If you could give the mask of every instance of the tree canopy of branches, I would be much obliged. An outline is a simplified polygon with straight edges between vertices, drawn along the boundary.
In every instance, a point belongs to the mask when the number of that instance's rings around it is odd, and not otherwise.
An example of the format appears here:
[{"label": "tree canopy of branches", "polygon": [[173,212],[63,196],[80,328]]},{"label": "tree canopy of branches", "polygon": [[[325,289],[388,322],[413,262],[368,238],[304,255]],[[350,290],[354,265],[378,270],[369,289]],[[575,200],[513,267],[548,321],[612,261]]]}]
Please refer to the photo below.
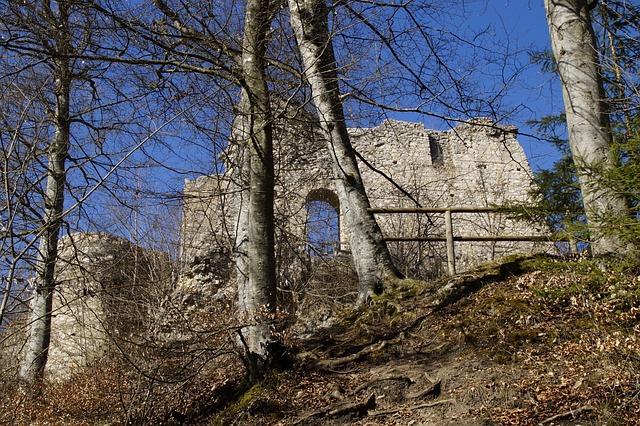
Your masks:
[{"label": "tree canopy of branches", "polygon": [[113,180],[120,168],[120,162],[132,154],[133,147],[117,138],[123,135],[149,134],[139,123],[142,109],[131,107],[148,93],[149,87],[145,84],[146,70],[138,70],[134,79],[115,57],[125,52],[130,41],[119,37],[114,24],[86,3],[68,1],[48,2],[2,1],[1,5],[0,78],[3,82],[2,100],[4,108],[0,135],[3,151],[2,255],[5,260],[2,271],[7,273],[0,314],[4,317],[12,295],[12,285],[18,271],[33,270],[29,343],[20,375],[26,382],[35,383],[43,376],[49,345],[53,295],[56,287],[55,268],[58,257],[58,240],[61,232],[103,226],[84,201],[101,188],[108,197],[119,191]]},{"label": "tree canopy of branches", "polygon": [[[21,376],[31,383],[42,377],[48,350],[58,239],[70,214],[81,211],[87,198],[99,184],[117,195],[102,178],[121,166],[115,158],[125,158],[158,132],[158,127],[140,125],[141,121],[166,123],[179,117],[165,143],[172,154],[210,137],[218,155],[229,139],[227,167],[236,169],[239,202],[236,240],[239,310],[247,321],[239,331],[254,378],[270,363],[271,323],[275,310],[273,126],[278,114],[273,105],[287,104],[308,110],[313,103],[332,166],[360,284],[358,300],[363,303],[399,278],[374,217],[367,211],[369,203],[346,126],[392,113],[434,117],[447,123],[481,115],[489,115],[502,122],[514,108],[503,108],[502,96],[509,81],[520,72],[507,50],[489,44],[486,30],[472,36],[437,29],[456,10],[449,4],[352,1],[330,3],[314,0],[228,2],[151,0],[129,3],[102,1],[1,1],[0,22],[4,35],[0,43],[3,64],[1,79],[11,82],[2,96],[13,100],[1,114],[6,202],[2,215],[13,228],[3,236],[3,250],[34,253],[32,266],[36,273],[31,306],[31,337]],[[112,154],[116,134],[128,132],[139,141],[123,144],[117,156]],[[144,151],[141,155],[152,163],[163,162]],[[486,77],[493,69],[499,74],[491,83]],[[455,67],[447,62],[456,57]]]}]

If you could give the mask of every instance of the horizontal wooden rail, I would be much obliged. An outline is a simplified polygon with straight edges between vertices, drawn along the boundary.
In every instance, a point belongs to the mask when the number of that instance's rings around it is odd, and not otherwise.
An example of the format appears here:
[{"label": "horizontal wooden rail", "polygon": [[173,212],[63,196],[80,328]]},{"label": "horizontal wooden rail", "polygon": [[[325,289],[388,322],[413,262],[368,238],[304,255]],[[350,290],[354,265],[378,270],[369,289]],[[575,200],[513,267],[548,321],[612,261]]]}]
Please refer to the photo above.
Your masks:
[{"label": "horizontal wooden rail", "polygon": [[[521,241],[555,241],[549,236],[454,236],[452,241],[473,241],[498,242]],[[419,241],[428,242],[448,241],[446,236],[427,236],[425,237],[388,237],[382,238],[386,241],[403,242]]]},{"label": "horizontal wooden rail", "polygon": [[459,207],[441,208],[369,208],[368,211],[372,213],[379,214],[408,213],[445,213],[449,211],[453,213],[472,213],[495,212],[506,212],[506,210],[493,207],[477,207],[457,206]]}]

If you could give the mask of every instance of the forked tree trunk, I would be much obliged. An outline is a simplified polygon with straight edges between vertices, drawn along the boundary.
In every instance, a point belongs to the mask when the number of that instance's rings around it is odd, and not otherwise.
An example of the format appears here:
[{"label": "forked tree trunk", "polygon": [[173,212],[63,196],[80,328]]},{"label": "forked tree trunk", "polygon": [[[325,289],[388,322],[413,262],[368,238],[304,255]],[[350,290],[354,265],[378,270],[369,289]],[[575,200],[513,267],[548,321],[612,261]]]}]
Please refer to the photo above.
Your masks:
[{"label": "forked tree trunk", "polygon": [[20,374],[21,379],[28,383],[34,383],[43,377],[48,355],[51,329],[53,293],[55,289],[55,267],[58,256],[58,242],[64,205],[64,195],[66,180],[66,169],[65,164],[69,149],[70,139],[70,89],[72,80],[68,59],[59,58],[55,62],[55,94],[56,104],[52,116],[54,130],[53,137],[48,147],[47,175],[44,199],[44,213],[38,252],[35,266],[36,272],[33,296],[31,302],[30,335]]},{"label": "forked tree trunk", "polygon": [[611,131],[608,117],[599,59],[587,0],[545,0],[545,5],[552,47],[561,80],[571,152],[577,169],[594,253],[608,253],[624,250],[619,239],[605,229],[612,217],[627,214],[626,200],[608,189],[599,186],[593,172],[599,169],[613,167],[617,161],[615,153],[611,149]]},{"label": "forked tree trunk", "polygon": [[272,8],[268,0],[249,0],[246,7],[242,62],[243,82],[243,91],[240,112],[250,156],[249,173],[248,236],[247,254],[248,280],[245,287],[239,289],[239,305],[242,315],[250,324],[241,331],[247,347],[250,375],[253,380],[257,379],[268,366],[272,358],[271,349],[272,336],[271,327],[276,307],[275,291],[276,287],[276,276],[275,272],[273,199],[274,195],[274,168],[272,138],[272,118],[265,74],[264,56],[266,51],[267,35],[272,18]]},{"label": "forked tree trunk", "polygon": [[332,162],[337,194],[344,214],[344,227],[348,230],[350,246],[359,280],[359,294],[358,301],[361,305],[373,294],[378,294],[384,291],[385,282],[401,275],[394,265],[380,229],[374,217],[368,210],[370,203],[364,187],[347,130],[339,88],[337,69],[328,23],[328,8],[323,0],[289,0],[291,25],[295,34],[305,70],[305,75],[311,88],[313,99]]}]

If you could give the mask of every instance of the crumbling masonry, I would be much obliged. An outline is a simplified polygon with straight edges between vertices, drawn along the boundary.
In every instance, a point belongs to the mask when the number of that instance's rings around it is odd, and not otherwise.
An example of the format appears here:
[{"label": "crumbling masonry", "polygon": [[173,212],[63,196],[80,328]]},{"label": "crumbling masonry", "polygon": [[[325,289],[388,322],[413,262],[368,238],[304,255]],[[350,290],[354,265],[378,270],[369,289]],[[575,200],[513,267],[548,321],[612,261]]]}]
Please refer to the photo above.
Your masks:
[{"label": "crumbling masonry", "polygon": [[[532,173],[524,152],[516,138],[517,130],[514,126],[498,126],[488,119],[480,118],[463,123],[448,131],[427,130],[421,124],[388,120],[373,128],[349,129],[353,145],[360,157],[359,165],[372,207],[448,207],[454,206],[485,207],[502,204],[507,201],[526,201],[532,182]],[[335,211],[337,217],[343,216],[332,182],[331,169],[325,143],[313,126],[299,123],[288,126],[287,133],[277,126],[276,161],[276,214],[278,250],[282,278],[294,280],[311,264],[314,257],[307,232],[309,228],[308,204],[318,200]],[[233,251],[235,206],[233,194],[237,191],[233,163],[227,163],[227,173],[185,181],[184,189],[183,240],[182,258],[196,282],[211,274],[217,275],[218,281],[227,279],[230,270],[227,255]],[[424,276],[442,274],[446,250],[443,243],[390,243],[390,250],[405,274]],[[454,235],[540,235],[545,229],[512,220],[502,214],[454,214]],[[459,271],[514,252],[528,252],[535,248],[532,242],[461,242],[456,244],[456,261]],[[444,219],[442,214],[421,215],[379,215],[378,220],[385,236],[409,236],[444,235]],[[349,251],[347,232],[338,225],[339,237],[333,250],[321,250],[333,254]]]},{"label": "crumbling masonry", "polygon": [[[360,162],[361,172],[373,207],[414,207],[489,206],[511,201],[526,201],[531,183],[531,171],[522,148],[516,139],[516,127],[497,126],[488,119],[476,119],[446,131],[427,130],[420,124],[388,120],[375,128],[350,130],[354,147],[365,161]],[[159,299],[155,293],[170,288],[160,286],[171,262],[166,255],[142,249],[125,240],[103,234],[75,234],[62,239],[51,348],[48,369],[54,377],[63,377],[81,366],[94,364],[109,352],[114,338],[132,342],[142,323],[151,311],[154,317],[164,317],[164,310],[154,305]],[[301,289],[321,256],[338,257],[349,252],[347,232],[339,227],[339,217],[344,214],[334,191],[326,146],[312,121],[287,121],[287,126],[276,126],[276,191],[277,253],[280,287]],[[238,196],[237,169],[232,159],[239,154],[231,148],[226,154],[226,173],[185,182],[182,253],[183,271],[178,286],[169,298],[185,318],[202,307],[210,306],[211,299],[234,300],[232,259]],[[441,273],[446,250],[443,243],[402,243],[390,243],[391,251],[403,272],[424,277]],[[545,231],[534,226],[513,221],[502,215],[485,213],[473,215],[461,214],[454,218],[455,235],[535,235]],[[423,215],[380,215],[379,220],[385,236],[444,235],[444,221],[441,214]],[[461,242],[456,244],[456,258],[460,270],[510,253],[532,251],[534,243],[495,243]],[[331,248],[315,247],[319,254],[310,249],[308,204],[318,201],[337,217],[337,228]],[[313,327],[331,318],[331,311],[319,309],[319,300],[314,300],[305,317]],[[167,333],[166,339],[180,338]],[[334,285],[332,292],[343,291]]]}]

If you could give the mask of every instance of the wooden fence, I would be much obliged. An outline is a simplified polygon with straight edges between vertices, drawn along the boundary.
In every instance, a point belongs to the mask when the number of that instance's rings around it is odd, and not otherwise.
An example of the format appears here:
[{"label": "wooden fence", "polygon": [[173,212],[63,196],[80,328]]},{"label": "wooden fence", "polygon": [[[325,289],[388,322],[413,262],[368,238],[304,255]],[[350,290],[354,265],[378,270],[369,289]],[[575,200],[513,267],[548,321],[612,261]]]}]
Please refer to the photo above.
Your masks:
[{"label": "wooden fence", "polygon": [[414,214],[443,213],[445,220],[445,236],[431,236],[413,237],[399,236],[385,237],[384,241],[423,241],[427,242],[434,241],[446,241],[448,271],[450,275],[455,275],[456,271],[454,241],[480,241],[489,242],[512,241],[551,241],[551,237],[548,235],[524,236],[520,235],[502,236],[455,236],[452,221],[452,213],[507,213],[504,209],[488,207],[449,207],[447,208],[370,208],[369,211],[375,214]]}]

